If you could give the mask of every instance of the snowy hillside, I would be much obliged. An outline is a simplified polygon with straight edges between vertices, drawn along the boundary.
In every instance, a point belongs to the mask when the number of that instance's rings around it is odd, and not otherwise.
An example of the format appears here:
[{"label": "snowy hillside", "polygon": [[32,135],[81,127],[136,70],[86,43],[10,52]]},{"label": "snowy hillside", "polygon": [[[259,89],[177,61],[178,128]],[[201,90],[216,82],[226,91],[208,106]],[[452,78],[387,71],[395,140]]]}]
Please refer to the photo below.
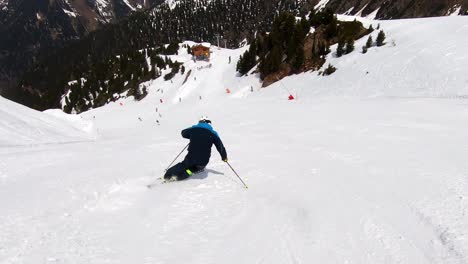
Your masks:
[{"label": "snowy hillside", "polygon": [[455,15],[466,15],[468,11],[468,4],[465,0],[442,1],[414,0],[410,1],[402,0],[394,0],[390,1],[382,0],[327,0],[316,0],[317,3],[316,8],[328,8],[335,11],[337,13],[357,16],[378,18],[379,19],[391,19],[414,18],[431,17]]},{"label": "snowy hillside", "polygon": [[[387,35],[387,46],[370,49],[366,55],[356,51],[339,59],[330,54],[328,59],[338,70],[327,78],[311,72],[289,77],[264,89],[256,76],[236,77],[236,59],[247,49],[231,50],[213,48],[211,62],[193,62],[184,49],[171,58],[185,62],[185,75],[177,74],[170,82],[160,79],[147,83],[149,94],[140,103],[128,98],[81,114],[76,122],[92,122],[97,139],[70,144],[56,144],[16,147],[17,139],[35,140],[43,133],[58,143],[63,141],[61,134],[76,136],[75,132],[61,131],[65,126],[48,113],[29,112],[5,100],[0,101],[2,139],[0,149],[0,263],[336,263],[468,263],[468,164],[466,160],[468,153],[468,47],[467,17],[388,21],[363,21],[375,25],[379,22]],[[156,181],[178,153],[188,142],[179,135],[181,130],[194,124],[201,115],[208,115],[225,144],[230,162],[250,188],[245,189],[214,148],[208,170],[185,181],[146,188],[146,184]],[[356,42],[357,51],[367,39]],[[291,92],[297,100],[286,100]],[[9,129],[12,122],[18,129]]]},{"label": "snowy hillside", "polygon": [[46,112],[50,114],[43,113],[33,110],[0,97],[0,147],[15,145],[31,145],[51,143],[64,143],[88,140],[93,138],[93,130],[91,122],[84,121],[78,116],[67,115],[58,110],[50,110]]},{"label": "snowy hillside", "polygon": [[[456,17],[452,18],[434,18],[387,21],[375,21],[364,19],[360,19],[366,27],[371,24],[376,28],[379,23],[387,36],[386,45],[380,48],[373,47],[365,54],[361,54],[361,47],[365,45],[367,37],[355,42],[356,52],[337,59],[334,53],[328,56],[325,66],[330,63],[338,69],[334,74],[326,78],[309,74],[298,75],[284,80],[284,84],[295,92],[317,95],[363,96],[410,97],[426,97],[451,98],[468,96],[468,79],[467,74],[468,48],[461,43],[468,43],[466,17]],[[353,20],[354,17],[339,16],[341,20]],[[378,29],[372,35],[373,39],[377,39]],[[336,52],[336,44],[331,51]],[[452,28],[452,33],[447,29]]]}]

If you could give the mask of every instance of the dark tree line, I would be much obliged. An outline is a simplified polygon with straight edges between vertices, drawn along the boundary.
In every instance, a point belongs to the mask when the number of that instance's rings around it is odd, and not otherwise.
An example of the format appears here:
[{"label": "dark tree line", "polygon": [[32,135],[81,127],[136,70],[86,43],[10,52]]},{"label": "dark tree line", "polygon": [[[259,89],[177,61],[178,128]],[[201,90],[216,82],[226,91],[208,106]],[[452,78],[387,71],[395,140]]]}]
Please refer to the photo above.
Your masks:
[{"label": "dark tree line", "polygon": [[[120,94],[126,92],[126,96],[134,96],[137,101],[145,97],[147,93],[146,87],[142,87],[141,83],[161,76],[161,71],[171,67],[171,78],[179,71],[181,63],[173,62],[169,57],[159,55],[163,50],[165,55],[172,55],[178,51],[173,49],[178,44],[172,44],[171,48],[173,52],[163,48],[157,49],[151,48],[132,52],[118,56],[92,66],[90,71],[81,75],[66,86],[68,93],[65,95],[63,105],[65,112],[82,112],[92,108],[98,107],[115,100],[119,98]],[[163,77],[168,80],[167,75]]]}]

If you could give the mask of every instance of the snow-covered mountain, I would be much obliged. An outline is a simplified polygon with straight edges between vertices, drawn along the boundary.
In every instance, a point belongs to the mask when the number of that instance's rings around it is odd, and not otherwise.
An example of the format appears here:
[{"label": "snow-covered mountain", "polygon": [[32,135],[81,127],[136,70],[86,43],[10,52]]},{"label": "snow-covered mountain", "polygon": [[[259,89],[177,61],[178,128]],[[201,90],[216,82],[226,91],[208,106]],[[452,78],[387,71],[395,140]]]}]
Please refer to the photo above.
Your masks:
[{"label": "snow-covered mountain", "polygon": [[[126,68],[124,60],[115,61],[115,57],[132,58],[133,62],[141,63],[135,57],[135,51],[156,47],[186,39],[214,43],[220,43],[232,47],[238,47],[248,39],[254,38],[255,32],[270,31],[276,13],[288,10],[296,10],[300,7],[297,0],[244,0],[224,2],[224,0],[214,0],[212,1],[183,1],[173,7],[163,4],[149,12],[136,12],[129,18],[110,25],[73,43],[62,49],[51,52],[54,48],[46,47],[42,57],[38,58],[27,73],[18,81],[19,85],[15,86],[11,94],[6,97],[39,110],[59,107],[60,98],[67,90],[67,83],[81,78],[104,82],[118,78],[117,82],[111,82],[109,86],[114,86],[110,95],[123,92],[124,83],[132,81],[133,76],[141,76],[147,74],[137,73],[138,67],[132,67]],[[98,87],[94,84],[90,91],[96,96],[103,93],[107,93],[109,87],[105,87],[100,91],[95,93]],[[111,64],[122,63],[121,68],[127,70],[127,74],[121,75]],[[25,56],[25,52],[18,52],[17,55],[33,62],[36,57]],[[8,59],[15,65],[14,56],[9,56]],[[83,95],[88,97],[88,92],[83,91]],[[110,97],[105,95],[104,102]],[[87,101],[95,100],[87,97]]]},{"label": "snow-covered mountain", "polygon": [[[149,23],[141,23],[141,17],[135,17],[121,23],[140,23],[141,31],[150,32],[151,39],[161,44],[180,39],[187,39],[217,43],[218,37],[229,47],[236,47],[245,39],[251,39],[254,33],[269,30],[274,15],[285,10],[301,10],[304,15],[314,6],[318,8],[330,8],[342,14],[352,14],[370,17],[385,18],[398,18],[436,16],[455,14],[466,14],[466,4],[460,0],[448,1],[380,1],[298,0],[242,0],[237,1],[205,0],[192,1],[188,0],[101,0],[11,1],[1,0],[0,5],[0,77],[0,94],[21,102],[28,101],[20,84],[28,77],[38,77],[35,73],[27,74],[23,73],[51,68],[50,62],[57,57],[74,57],[69,54],[63,55],[63,48],[74,42],[73,50],[88,49],[90,50],[103,48],[106,52],[98,51],[102,54],[112,53],[120,49],[121,42],[126,42],[130,46],[147,42],[135,39],[135,35],[108,27],[107,32],[100,34],[108,36],[111,40],[119,31],[119,37],[113,41],[101,41],[85,40],[76,45],[75,40],[81,39],[102,26],[122,19],[137,10],[163,6],[150,15],[146,11],[144,20],[154,20]],[[59,77],[55,76],[52,85],[42,78],[43,87],[28,87],[28,91],[35,96],[64,89]],[[47,100],[39,104],[51,105]],[[72,66],[63,68],[72,70]],[[90,51],[82,57],[93,53]],[[73,61],[74,66],[80,63]],[[144,48],[144,44],[137,47]]]},{"label": "snow-covered mountain", "polygon": [[67,45],[70,41],[77,40],[102,27],[126,17],[133,12],[154,6],[163,1],[157,0],[64,0],[45,1],[29,0],[13,1],[1,0],[0,5],[0,59],[0,91],[14,89],[23,73],[34,64]]},{"label": "snow-covered mountain", "polygon": [[[456,264],[468,262],[468,184],[467,180],[468,132],[468,56],[468,38],[467,16],[387,21],[375,21],[357,18],[367,24],[380,25],[387,35],[387,44],[363,54],[357,50],[340,58],[334,58],[335,46],[327,58],[338,70],[330,76],[320,76],[314,71],[285,78],[263,89],[256,73],[240,78],[235,71],[236,60],[248,47],[235,50],[213,48],[210,62],[194,62],[184,49],[170,58],[183,62],[187,70],[170,81],[159,79],[147,82],[149,95],[138,103],[130,97],[73,117],[93,124],[97,136],[94,140],[69,144],[53,144],[29,146],[0,146],[0,263],[325,263],[387,263]],[[194,124],[201,115],[209,115],[226,146],[230,163],[249,186],[247,191],[214,149],[206,171],[182,182],[158,185],[149,191],[145,185],[156,180],[188,142],[180,136],[180,130]],[[3,142],[14,141],[17,130],[4,121],[0,126]],[[28,123],[23,134],[38,134],[33,128],[43,125]],[[20,109],[11,114],[10,122],[17,123],[24,111]],[[13,103],[1,100],[0,105],[13,110]],[[35,112],[35,118],[44,118],[48,114]],[[356,45],[364,45],[366,38],[357,41]],[[297,98],[288,102],[290,93]]]},{"label": "snow-covered mountain", "polygon": [[464,0],[441,1],[425,0],[395,0],[391,1],[383,0],[367,0],[363,1],[359,0],[319,0],[316,6],[318,8],[329,8],[340,14],[345,14],[363,16],[368,16],[372,18],[385,19],[411,18],[456,15],[468,15],[468,2]]}]

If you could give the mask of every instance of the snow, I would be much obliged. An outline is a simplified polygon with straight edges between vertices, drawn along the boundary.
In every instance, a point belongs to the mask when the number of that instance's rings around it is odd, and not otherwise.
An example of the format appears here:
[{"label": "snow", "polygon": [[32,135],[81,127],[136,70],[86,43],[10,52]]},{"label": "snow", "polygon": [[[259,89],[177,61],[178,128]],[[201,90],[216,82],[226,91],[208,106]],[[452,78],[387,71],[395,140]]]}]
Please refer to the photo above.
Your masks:
[{"label": "snow", "polygon": [[461,14],[460,12],[462,7],[460,6],[462,5],[456,5],[450,10],[449,10],[447,15],[452,16],[456,16]]},{"label": "snow", "polygon": [[374,20],[376,17],[380,9],[381,8],[377,8],[377,9],[365,17],[370,20]]},{"label": "snow", "polygon": [[[90,140],[94,137],[92,125],[87,122],[79,120],[80,117],[63,114],[59,115],[55,114],[49,115],[33,110],[0,97],[0,148],[12,146],[30,146],[44,144],[62,144]],[[67,122],[63,119],[70,119],[73,118],[73,122]]]},{"label": "snow", "polygon": [[6,11],[8,8],[8,0],[0,0],[0,10]]},{"label": "snow", "polygon": [[[366,55],[359,52],[367,37],[356,42],[356,51],[337,59],[332,54],[326,59],[338,68],[334,74],[324,77],[312,72],[292,76],[263,89],[256,74],[238,78],[235,71],[236,60],[248,47],[236,50],[214,49],[210,62],[193,62],[184,49],[171,58],[185,63],[185,74],[176,74],[171,83],[160,78],[148,84],[149,95],[139,102],[126,98],[80,115],[68,116],[55,110],[42,113],[27,109],[4,99],[0,100],[0,209],[0,263],[355,263],[468,263],[468,162],[468,101],[467,51],[468,32],[466,16],[438,18],[385,21],[375,21],[359,18],[367,25],[380,23],[387,36],[385,47],[372,47]],[[209,116],[226,146],[230,163],[250,187],[247,191],[214,149],[207,171],[182,182],[159,185],[148,191],[145,185],[156,180],[187,143],[180,135],[180,130],[194,124],[202,114]],[[59,137],[90,136],[86,129],[78,130],[65,125],[75,124],[82,129],[81,120],[92,124],[98,138],[72,144],[60,144]],[[21,134],[36,139],[48,139],[48,145],[13,146]],[[297,95],[297,100],[288,102],[286,89]],[[24,120],[17,129],[10,129],[9,121],[17,124]],[[63,133],[55,132],[66,127],[71,129]],[[35,128],[44,132],[40,138]],[[339,17],[351,20],[355,17]]]},{"label": "snow", "polygon": [[356,14],[356,16],[362,16],[362,12],[365,10],[368,5],[368,2],[367,4],[363,6],[364,7],[360,9],[362,10],[359,10]]},{"label": "snow", "polygon": [[316,4],[318,5],[315,5],[314,9],[319,10],[325,8],[328,3],[331,0],[321,0]]},{"label": "snow", "polygon": [[204,47],[210,48],[211,47],[211,43],[205,42],[204,42],[200,44]]},{"label": "snow", "polygon": [[[173,9],[182,1],[180,0],[165,0],[164,3],[165,4],[171,9]],[[202,4],[206,5],[210,4],[211,0],[207,0],[207,1],[202,2]],[[197,4],[201,1],[198,0],[193,1],[196,2]]]},{"label": "snow", "polygon": [[73,12],[69,11],[65,9],[62,10],[68,15],[72,17],[77,17],[77,14]]},{"label": "snow", "polygon": [[123,0],[124,3],[133,11],[137,10],[127,1],[129,0]]},{"label": "snow", "polygon": [[179,0],[166,0],[165,2],[169,7],[170,9],[174,9],[177,5],[179,2]]},{"label": "snow", "polygon": [[345,12],[344,15],[350,15],[351,13],[354,9],[354,7],[349,8],[351,9],[347,9],[349,10]]},{"label": "snow", "polygon": [[95,2],[98,12],[101,16],[106,22],[110,22],[112,19],[113,15],[111,10],[110,9],[110,4],[105,0],[96,0]]}]

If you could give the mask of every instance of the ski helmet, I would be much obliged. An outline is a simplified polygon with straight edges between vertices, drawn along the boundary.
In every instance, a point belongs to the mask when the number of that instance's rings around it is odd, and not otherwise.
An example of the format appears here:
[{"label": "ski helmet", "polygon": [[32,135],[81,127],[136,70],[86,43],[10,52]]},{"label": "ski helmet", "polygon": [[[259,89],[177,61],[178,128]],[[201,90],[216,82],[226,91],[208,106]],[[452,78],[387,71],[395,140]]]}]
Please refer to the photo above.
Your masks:
[{"label": "ski helmet", "polygon": [[207,116],[202,116],[199,121],[200,122],[204,123],[208,123],[211,124],[211,122],[208,118]]}]

